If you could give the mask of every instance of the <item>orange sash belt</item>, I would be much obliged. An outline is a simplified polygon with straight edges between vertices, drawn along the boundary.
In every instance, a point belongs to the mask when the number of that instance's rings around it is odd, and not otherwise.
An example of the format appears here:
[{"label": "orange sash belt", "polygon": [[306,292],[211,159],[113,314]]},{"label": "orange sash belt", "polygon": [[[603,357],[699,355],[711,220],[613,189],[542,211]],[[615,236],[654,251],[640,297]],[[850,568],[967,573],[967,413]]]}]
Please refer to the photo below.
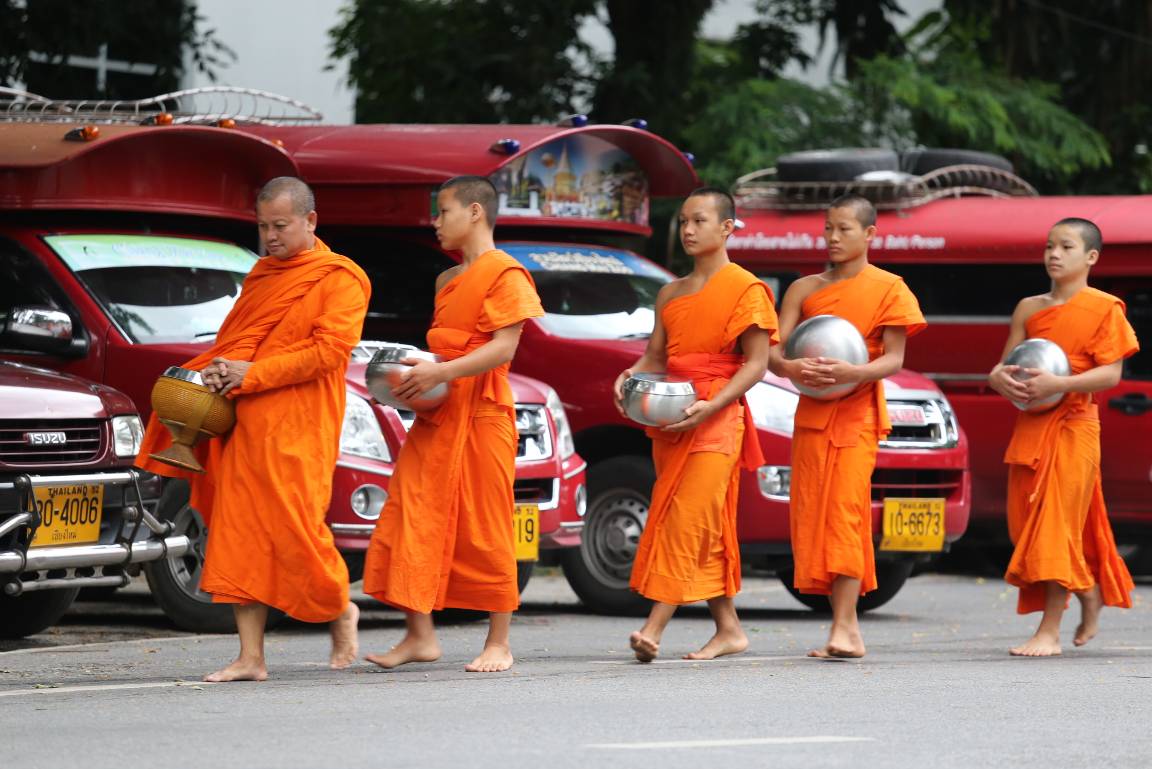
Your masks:
[{"label": "orange sash belt", "polygon": [[[710,400],[728,384],[745,361],[745,357],[737,354],[709,353],[689,353],[669,356],[668,361],[668,372],[673,375],[691,379],[695,386],[698,399]],[[730,420],[726,418],[733,410],[742,408],[744,427],[740,457],[741,467],[753,471],[765,463],[759,443],[757,432],[745,396],[739,399],[698,427],[691,435],[694,443],[708,443],[717,430],[724,430]]]}]

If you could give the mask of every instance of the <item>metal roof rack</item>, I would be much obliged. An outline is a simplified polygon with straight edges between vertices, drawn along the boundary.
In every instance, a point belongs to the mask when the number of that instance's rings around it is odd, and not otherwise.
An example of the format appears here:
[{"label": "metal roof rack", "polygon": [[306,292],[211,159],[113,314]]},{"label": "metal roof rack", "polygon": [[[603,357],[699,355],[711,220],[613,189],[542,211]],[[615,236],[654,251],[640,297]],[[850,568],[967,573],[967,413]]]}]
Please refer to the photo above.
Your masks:
[{"label": "metal roof rack", "polygon": [[824,208],[831,200],[846,194],[858,194],[870,199],[878,210],[889,210],[916,207],[939,199],[965,196],[1010,197],[1031,197],[1039,194],[1027,181],[1012,173],[984,165],[963,164],[941,167],[921,176],[910,176],[898,181],[878,181],[874,180],[787,182],[776,179],[776,168],[764,169],[739,177],[733,185],[732,193],[740,206],[749,209],[796,210],[816,210]]},{"label": "metal roof rack", "polygon": [[56,100],[26,91],[0,87],[0,122],[46,122],[114,124],[153,124],[162,116],[170,116],[171,124],[216,124],[227,119],[239,124],[275,125],[314,124],[323,120],[322,113],[306,104],[286,96],[260,90],[228,86],[209,86],[182,90],[137,100]]}]

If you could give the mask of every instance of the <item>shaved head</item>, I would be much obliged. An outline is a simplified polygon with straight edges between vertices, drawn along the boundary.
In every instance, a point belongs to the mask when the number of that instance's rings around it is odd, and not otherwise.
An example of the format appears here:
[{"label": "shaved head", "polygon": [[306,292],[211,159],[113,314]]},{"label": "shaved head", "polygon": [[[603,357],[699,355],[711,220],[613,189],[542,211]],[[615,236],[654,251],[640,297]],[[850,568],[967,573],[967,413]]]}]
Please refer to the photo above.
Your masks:
[{"label": "shaved head", "polygon": [[847,208],[852,209],[862,228],[866,228],[876,224],[877,212],[871,201],[861,195],[849,194],[837,198],[830,203],[829,208]]},{"label": "shaved head", "polygon": [[489,227],[494,229],[498,212],[498,194],[496,188],[488,178],[480,176],[458,176],[445,181],[439,188],[438,192],[452,191],[457,201],[464,207],[468,207],[475,203],[480,205],[484,212]]},{"label": "shaved head", "polygon": [[1069,217],[1061,220],[1053,226],[1069,226],[1074,228],[1078,231],[1083,242],[1085,252],[1093,251],[1102,252],[1103,246],[1103,239],[1099,227],[1093,222],[1087,219],[1078,217]]},{"label": "shaved head", "polygon": [[268,181],[261,189],[256,198],[256,204],[269,203],[286,194],[291,199],[293,212],[301,217],[306,216],[315,210],[315,199],[313,191],[305,182],[296,177],[282,176]]},{"label": "shaved head", "polygon": [[729,219],[735,219],[735,203],[732,195],[725,190],[717,187],[702,187],[692,191],[689,195],[688,198],[705,196],[711,198],[717,212],[719,221],[722,222]]}]

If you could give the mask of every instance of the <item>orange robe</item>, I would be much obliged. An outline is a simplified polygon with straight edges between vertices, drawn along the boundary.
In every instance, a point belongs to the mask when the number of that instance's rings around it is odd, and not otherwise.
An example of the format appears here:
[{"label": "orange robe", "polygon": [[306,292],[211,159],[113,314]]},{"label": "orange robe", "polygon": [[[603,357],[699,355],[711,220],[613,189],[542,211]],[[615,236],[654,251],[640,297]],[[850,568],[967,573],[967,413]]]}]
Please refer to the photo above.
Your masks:
[{"label": "orange robe", "polygon": [[[1009,466],[1007,512],[1009,531],[1015,549],[1004,579],[1019,588],[1018,613],[1043,611],[1045,602],[1043,581],[1054,581],[1071,591],[1083,591],[1099,583],[1105,605],[1130,607],[1134,584],[1116,548],[1103,499],[1100,470],[1100,427],[1097,406],[1091,393],[1067,393],[1055,408],[1039,413],[1020,412],[1005,458]],[[1125,317],[1122,300],[1087,286],[1064,304],[1036,311],[1026,322],[1026,337],[1042,337],[1058,344],[1067,354],[1073,374],[1122,360],[1140,349],[1135,334]]]},{"label": "orange robe", "polygon": [[359,340],[370,294],[370,279],[351,260],[331,252],[318,238],[314,247],[286,260],[262,257],[244,281],[240,297],[226,319],[211,349],[183,365],[199,371],[217,357],[253,362],[240,386],[230,393],[236,404],[236,425],[227,435],[196,446],[205,475],[188,473],[147,458],[148,454],[170,446],[170,435],[152,414],[137,465],[158,474],[189,478],[193,505],[209,523],[206,556],[199,586],[219,603],[265,603],[303,621],[324,622],[337,618],[348,604],[348,572],[325,521],[338,452],[346,397],[345,375],[352,349]]},{"label": "orange robe", "polygon": [[[630,587],[651,600],[677,605],[737,594],[740,587],[740,559],[736,524],[740,466],[753,470],[764,463],[752,419],[742,397],[693,430],[679,434],[649,428],[657,477],[648,516],[631,573]],[[668,372],[693,379],[699,399],[711,399],[726,385],[744,362],[744,355],[734,353],[740,335],[751,326],[766,329],[775,342],[778,324],[770,290],[764,282],[734,263],[712,276],[700,291],[668,301],[660,315],[667,333]]]},{"label": "orange robe", "polygon": [[[796,588],[805,593],[828,594],[837,575],[861,580],[861,594],[877,588],[872,527],[871,480],[880,438],[891,430],[882,383],[869,381],[839,400],[821,401],[802,394],[796,413],[792,447],[790,522]],[[863,334],[871,361],[882,355],[884,326],[904,326],[909,337],[922,330],[926,325],[916,299],[900,277],[868,264],[857,276],[824,286],[806,297],[801,306],[801,321],[815,315],[832,314],[848,320]]]},{"label": "orange robe", "polygon": [[[513,484],[517,443],[514,402],[507,376],[508,363],[476,376],[452,380],[448,399],[436,410],[419,413],[401,449],[388,497],[367,551],[364,582],[365,592],[395,607],[422,613],[449,607],[495,612],[512,612],[519,604],[513,523]],[[530,274],[506,253],[494,249],[479,256],[470,267],[448,281],[437,294],[433,322],[427,337],[430,350],[448,359],[459,358],[492,340],[494,331],[544,314]]]}]

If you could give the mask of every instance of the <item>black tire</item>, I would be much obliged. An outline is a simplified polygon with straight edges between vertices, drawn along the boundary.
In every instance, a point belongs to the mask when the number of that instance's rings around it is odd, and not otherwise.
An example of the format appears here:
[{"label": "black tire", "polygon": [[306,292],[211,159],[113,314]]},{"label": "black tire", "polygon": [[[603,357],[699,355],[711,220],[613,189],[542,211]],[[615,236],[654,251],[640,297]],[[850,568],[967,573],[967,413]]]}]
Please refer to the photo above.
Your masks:
[{"label": "black tire", "polygon": [[[915,563],[912,559],[878,561],[877,566],[878,588],[862,596],[857,605],[857,612],[863,613],[876,609],[887,603],[900,591],[911,574]],[[831,606],[827,596],[801,593],[793,586],[794,574],[792,569],[778,572],[778,576],[790,594],[805,606],[819,613],[831,613]]]},{"label": "black tire", "polygon": [[342,552],[341,554],[344,560],[349,573],[349,582],[354,583],[363,579],[364,574],[366,551],[356,551],[352,552]]},{"label": "black tire", "polygon": [[536,561],[517,561],[517,580],[518,592],[522,595],[533,574]]},{"label": "black tire", "polygon": [[17,639],[36,634],[56,624],[71,605],[79,592],[78,588],[30,592],[16,597],[7,596],[0,592],[0,639]]},{"label": "black tire", "polygon": [[[157,506],[157,518],[175,523],[174,534],[188,536],[192,544],[186,555],[147,563],[144,569],[152,595],[163,612],[178,627],[187,631],[199,633],[235,633],[235,623],[232,609],[228,604],[212,603],[211,596],[198,589],[207,539],[207,529],[199,512],[189,505],[189,488],[186,481],[174,480],[166,483]],[[284,613],[274,609],[269,612],[266,628],[272,629],[284,619]]]},{"label": "black tire", "polygon": [[627,616],[642,616],[650,610],[651,602],[630,590],[629,585],[632,564],[647,517],[655,474],[651,459],[639,456],[619,456],[604,460],[590,467],[587,472],[589,500],[581,546],[564,551],[561,561],[565,577],[586,607],[597,613]]},{"label": "black tire", "polygon": [[966,149],[950,149],[922,148],[905,151],[901,156],[900,165],[901,170],[916,175],[923,175],[940,168],[957,165],[978,165],[987,166],[1011,173],[1015,172],[1013,165],[1008,159],[996,154]]},{"label": "black tire", "polygon": [[852,181],[862,173],[874,171],[898,171],[900,167],[899,158],[894,151],[881,148],[847,148],[841,149],[814,150],[790,153],[778,157],[775,166],[778,179],[785,182],[804,182]]}]

